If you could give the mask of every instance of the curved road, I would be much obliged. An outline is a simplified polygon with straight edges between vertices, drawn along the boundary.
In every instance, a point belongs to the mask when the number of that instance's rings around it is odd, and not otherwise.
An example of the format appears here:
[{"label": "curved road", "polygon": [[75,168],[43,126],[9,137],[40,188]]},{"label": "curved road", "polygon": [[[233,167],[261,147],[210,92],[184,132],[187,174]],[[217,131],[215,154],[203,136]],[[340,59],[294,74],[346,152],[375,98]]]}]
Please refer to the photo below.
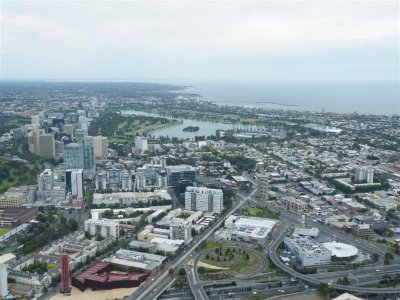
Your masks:
[{"label": "curved road", "polygon": [[[255,271],[250,274],[240,276],[236,276],[228,279],[231,280],[244,279],[253,277],[264,271],[264,270],[267,266],[267,262],[266,258],[257,251],[250,248],[246,251],[250,252],[259,258],[261,262],[262,262],[260,267]],[[196,276],[196,280],[200,282],[199,275],[197,270],[197,266],[201,257],[206,254],[212,252],[213,252],[219,247],[214,247],[216,248],[211,248],[199,253],[194,260],[193,265],[194,272]],[[227,248],[238,248],[237,246],[231,245],[233,246],[228,245],[228,246],[225,245],[222,247]]]},{"label": "curved road", "polygon": [[[212,225],[208,230],[203,236],[203,237],[196,242],[180,257],[168,268],[175,268],[182,264],[189,256],[193,252],[197,249],[202,242],[207,240],[216,229],[230,216],[239,208],[243,205],[255,194],[257,190],[255,188],[250,195],[248,195],[245,199],[242,195],[238,195],[241,199],[238,204],[234,207],[222,218]],[[156,293],[159,287],[161,287],[164,280],[168,278],[169,274],[167,268],[159,273],[153,278],[155,280],[145,285],[143,285],[137,289],[134,293],[129,296],[128,299],[136,300],[149,299],[154,299],[154,293]]]},{"label": "curved road", "polygon": [[[277,257],[276,253],[279,246],[282,242],[284,237],[285,231],[270,245],[269,254],[272,262],[279,268],[286,273],[298,278],[304,281],[317,285],[322,283],[326,283],[326,281],[303,274],[295,271],[291,268],[287,266]],[[400,293],[400,288],[372,288],[349,286],[341,285],[334,283],[329,286],[336,289],[351,292],[361,293],[382,294],[391,294]]]}]

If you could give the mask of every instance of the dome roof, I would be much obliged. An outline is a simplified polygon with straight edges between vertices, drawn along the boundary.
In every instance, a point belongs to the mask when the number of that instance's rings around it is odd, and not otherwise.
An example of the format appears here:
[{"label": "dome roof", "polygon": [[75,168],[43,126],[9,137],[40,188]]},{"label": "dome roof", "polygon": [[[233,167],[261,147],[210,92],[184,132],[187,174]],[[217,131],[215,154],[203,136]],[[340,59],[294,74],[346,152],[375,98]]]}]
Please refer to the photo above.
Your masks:
[{"label": "dome roof", "polygon": [[359,250],[355,247],[351,245],[343,243],[335,242],[326,242],[328,243],[323,243],[324,247],[331,251],[331,255],[340,258],[353,257],[351,256],[357,255],[358,251]]}]

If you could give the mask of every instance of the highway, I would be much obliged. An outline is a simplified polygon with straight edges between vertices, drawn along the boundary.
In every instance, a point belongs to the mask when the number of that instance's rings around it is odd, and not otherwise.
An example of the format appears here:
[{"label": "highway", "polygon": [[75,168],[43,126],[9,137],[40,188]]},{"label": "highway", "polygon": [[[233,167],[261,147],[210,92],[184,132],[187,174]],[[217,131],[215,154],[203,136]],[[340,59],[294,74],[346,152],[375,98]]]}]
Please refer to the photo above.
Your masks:
[{"label": "highway", "polygon": [[[295,271],[291,267],[287,266],[277,257],[276,253],[279,246],[282,242],[286,232],[284,232],[270,245],[269,254],[272,262],[279,268],[286,273],[292,276],[315,285],[319,285],[321,283],[326,283],[327,281],[319,278],[315,278],[309,275],[305,275]],[[352,286],[339,285],[335,283],[331,283],[331,287],[339,290],[358,293],[383,294],[393,294],[400,293],[400,288],[371,288]],[[372,276],[374,273],[369,270]]]},{"label": "highway", "polygon": [[168,269],[161,271],[153,277],[153,281],[146,284],[149,281],[147,281],[140,287],[136,291],[136,292],[129,296],[128,299],[136,300],[149,299],[156,299],[155,295],[159,295],[159,288],[164,286],[163,281],[171,277],[168,272],[169,268],[176,268],[182,264],[183,264],[186,259],[199,247],[202,242],[207,240],[212,233],[230,216],[245,203],[257,192],[255,188],[250,195],[245,198],[240,195],[236,195],[241,198],[238,204],[229,211],[224,217],[219,220],[208,229],[201,238],[194,243],[191,247],[178,258],[175,261]]},{"label": "highway", "polygon": [[186,273],[189,283],[190,287],[194,296],[195,300],[206,300],[208,299],[207,295],[204,290],[201,284],[196,279],[195,270],[194,266],[193,268],[191,268],[186,265],[185,266]]}]

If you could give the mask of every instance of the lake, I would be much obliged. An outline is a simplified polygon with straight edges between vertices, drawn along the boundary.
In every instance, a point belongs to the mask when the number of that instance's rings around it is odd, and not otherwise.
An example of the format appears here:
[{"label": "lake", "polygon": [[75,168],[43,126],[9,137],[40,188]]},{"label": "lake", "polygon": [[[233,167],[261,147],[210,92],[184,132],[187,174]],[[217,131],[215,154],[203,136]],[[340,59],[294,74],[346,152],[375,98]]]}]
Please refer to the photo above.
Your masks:
[{"label": "lake", "polygon": [[[153,131],[150,133],[157,138],[162,136],[175,137],[182,139],[193,139],[197,136],[206,136],[215,135],[217,130],[229,130],[233,129],[252,130],[250,129],[258,130],[263,129],[255,126],[228,123],[224,123],[205,121],[196,120],[188,119],[181,119],[182,123],[174,125]],[[138,115],[154,117],[169,118],[169,117],[141,111],[131,110],[127,110],[120,112],[124,115]],[[195,132],[184,132],[183,129],[189,126],[195,126],[199,127],[199,131]]]}]

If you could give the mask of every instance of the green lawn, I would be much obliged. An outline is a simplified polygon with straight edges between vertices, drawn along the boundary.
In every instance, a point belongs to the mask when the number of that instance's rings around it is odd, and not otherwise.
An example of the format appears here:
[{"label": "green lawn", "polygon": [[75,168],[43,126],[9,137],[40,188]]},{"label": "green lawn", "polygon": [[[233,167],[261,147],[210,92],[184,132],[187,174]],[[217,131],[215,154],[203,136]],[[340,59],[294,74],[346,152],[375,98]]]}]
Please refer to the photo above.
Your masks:
[{"label": "green lawn", "polygon": [[243,214],[246,216],[258,217],[265,218],[269,218],[278,219],[279,217],[277,214],[266,209],[259,208],[255,207],[247,207],[242,210],[242,214]]},{"label": "green lawn", "polygon": [[[201,258],[201,261],[208,264],[225,268],[229,268],[229,271],[222,271],[220,272],[235,274],[237,273],[242,274],[247,274],[252,272],[258,268],[261,263],[260,259],[251,252],[247,252],[243,253],[241,249],[236,247],[226,247],[222,246],[222,253],[218,254],[214,252],[211,252]],[[249,256],[246,259],[246,253]],[[226,250],[231,251],[229,254]]]},{"label": "green lawn", "polygon": [[12,229],[10,228],[6,228],[2,227],[4,228],[0,228],[0,236],[3,236],[4,235]]}]

